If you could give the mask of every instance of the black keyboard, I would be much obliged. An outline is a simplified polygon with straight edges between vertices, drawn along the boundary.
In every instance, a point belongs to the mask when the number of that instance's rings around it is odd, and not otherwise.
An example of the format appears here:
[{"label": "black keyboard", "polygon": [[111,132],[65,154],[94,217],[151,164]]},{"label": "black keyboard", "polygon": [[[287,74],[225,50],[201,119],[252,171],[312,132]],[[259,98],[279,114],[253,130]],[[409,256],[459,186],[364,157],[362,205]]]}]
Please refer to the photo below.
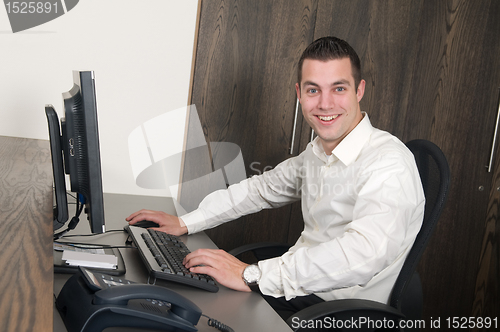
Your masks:
[{"label": "black keyboard", "polygon": [[182,263],[184,258],[190,251],[179,237],[159,231],[130,226],[126,227],[139,251],[144,262],[148,269],[150,275],[156,278],[185,284],[212,292],[217,292],[219,288],[213,278],[207,275],[191,273]]}]

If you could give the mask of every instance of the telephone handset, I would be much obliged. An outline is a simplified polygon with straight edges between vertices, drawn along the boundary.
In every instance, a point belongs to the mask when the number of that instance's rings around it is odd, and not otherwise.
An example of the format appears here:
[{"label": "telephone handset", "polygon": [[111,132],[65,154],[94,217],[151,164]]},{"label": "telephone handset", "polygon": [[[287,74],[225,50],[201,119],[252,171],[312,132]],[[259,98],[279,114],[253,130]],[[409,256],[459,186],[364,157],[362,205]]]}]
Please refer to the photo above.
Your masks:
[{"label": "telephone handset", "polygon": [[74,275],[67,281],[56,300],[56,306],[69,332],[101,331],[109,327],[130,327],[154,329],[165,331],[198,331],[195,326],[198,322],[202,313],[199,307],[189,300],[175,292],[163,287],[138,283],[96,272],[80,267],[78,273]]},{"label": "telephone handset", "polygon": [[[161,306],[169,307],[170,311],[183,319],[188,321],[193,325],[197,324],[201,315],[201,310],[192,302],[173,291],[166,288],[151,285],[134,283],[127,280],[124,283],[120,278],[110,277],[110,284],[104,274],[100,274],[100,279],[97,278],[95,274],[85,269],[84,271],[85,280],[89,286],[97,290],[93,303],[99,305],[111,304],[116,305],[126,306],[130,300],[137,299],[155,299],[154,304],[158,303]],[[110,287],[118,284],[125,285],[127,287]]]}]

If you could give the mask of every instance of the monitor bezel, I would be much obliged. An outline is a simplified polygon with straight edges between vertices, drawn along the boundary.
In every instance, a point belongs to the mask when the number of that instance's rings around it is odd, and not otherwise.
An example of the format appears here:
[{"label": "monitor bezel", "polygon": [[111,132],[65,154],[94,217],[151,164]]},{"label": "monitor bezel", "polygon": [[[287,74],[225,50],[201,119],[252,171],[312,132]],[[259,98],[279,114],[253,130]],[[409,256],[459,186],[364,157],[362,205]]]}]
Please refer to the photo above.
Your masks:
[{"label": "monitor bezel", "polygon": [[64,226],[68,219],[68,205],[67,201],[65,175],[63,164],[63,154],[61,141],[62,139],[58,116],[53,106],[51,105],[45,105],[45,111],[47,119],[49,132],[49,138],[53,170],[54,186],[54,193],[55,205],[53,211],[53,227],[54,231],[59,229]]}]

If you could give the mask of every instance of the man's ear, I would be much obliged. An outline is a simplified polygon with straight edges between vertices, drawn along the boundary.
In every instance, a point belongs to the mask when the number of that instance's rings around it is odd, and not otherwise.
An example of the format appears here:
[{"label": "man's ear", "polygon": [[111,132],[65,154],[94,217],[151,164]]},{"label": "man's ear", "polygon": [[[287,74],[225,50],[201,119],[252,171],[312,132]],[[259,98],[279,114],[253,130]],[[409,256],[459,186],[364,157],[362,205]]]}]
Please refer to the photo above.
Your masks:
[{"label": "man's ear", "polygon": [[365,80],[361,80],[358,86],[357,91],[357,101],[360,102],[364,95],[365,89],[365,84],[366,84]]},{"label": "man's ear", "polygon": [[297,82],[295,86],[296,90],[297,98],[299,99],[299,103],[301,98],[300,93],[300,84],[298,83]]}]

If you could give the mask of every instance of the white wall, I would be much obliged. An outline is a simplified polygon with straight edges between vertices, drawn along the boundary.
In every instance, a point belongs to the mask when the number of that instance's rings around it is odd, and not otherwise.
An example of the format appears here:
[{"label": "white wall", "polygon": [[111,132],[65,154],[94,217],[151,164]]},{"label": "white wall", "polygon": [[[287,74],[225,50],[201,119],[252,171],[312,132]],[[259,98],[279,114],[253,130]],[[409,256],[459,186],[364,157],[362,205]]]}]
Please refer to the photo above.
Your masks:
[{"label": "white wall", "polygon": [[[148,190],[139,188],[135,183],[128,152],[128,136],[138,125],[166,112],[187,106],[195,33],[198,0],[149,0],[145,1],[105,0],[81,0],[75,8],[55,20],[22,32],[12,33],[6,11],[0,5],[0,135],[42,139],[49,139],[44,109],[45,104],[53,104],[61,117],[62,111],[62,93],[72,88],[72,70],[91,70],[95,72],[104,192],[152,195],[169,195],[169,190]],[[179,132],[178,137],[182,139],[183,134]]]}]

